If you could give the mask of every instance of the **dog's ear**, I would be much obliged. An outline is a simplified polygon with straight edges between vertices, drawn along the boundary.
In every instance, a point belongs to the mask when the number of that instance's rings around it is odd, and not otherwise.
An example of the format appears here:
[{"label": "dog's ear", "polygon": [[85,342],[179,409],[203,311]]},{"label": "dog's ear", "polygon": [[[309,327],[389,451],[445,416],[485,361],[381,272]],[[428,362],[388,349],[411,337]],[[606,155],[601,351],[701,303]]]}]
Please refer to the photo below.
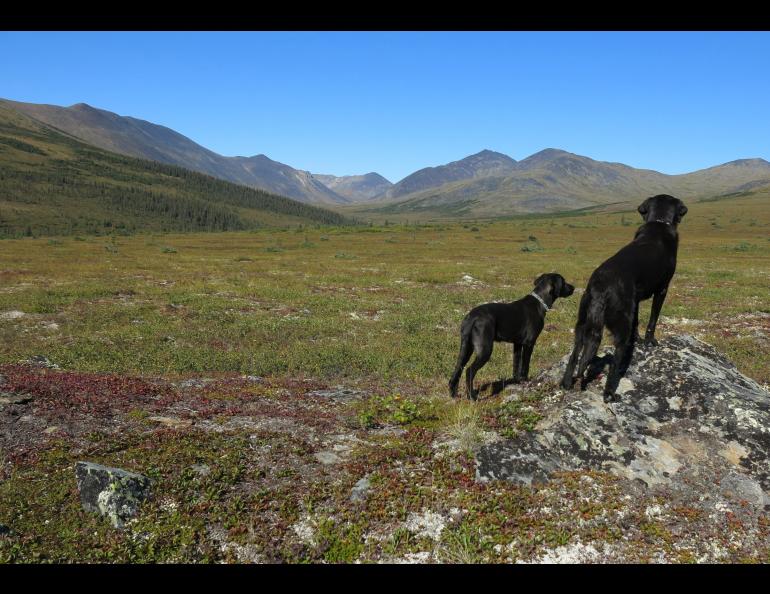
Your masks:
[{"label": "dog's ear", "polygon": [[535,287],[539,286],[539,285],[547,280],[548,275],[546,274],[542,274],[536,278],[533,283]]},{"label": "dog's ear", "polygon": [[652,198],[648,198],[638,207],[638,211],[643,218],[645,217],[649,210],[649,203]]},{"label": "dog's ear", "polygon": [[564,278],[558,274],[554,274],[553,277],[552,290],[552,294],[554,298],[558,298],[562,294],[565,283]]},{"label": "dog's ear", "polygon": [[678,208],[678,214],[679,218],[681,218],[688,212],[688,208],[682,203],[680,201],[680,204]]}]

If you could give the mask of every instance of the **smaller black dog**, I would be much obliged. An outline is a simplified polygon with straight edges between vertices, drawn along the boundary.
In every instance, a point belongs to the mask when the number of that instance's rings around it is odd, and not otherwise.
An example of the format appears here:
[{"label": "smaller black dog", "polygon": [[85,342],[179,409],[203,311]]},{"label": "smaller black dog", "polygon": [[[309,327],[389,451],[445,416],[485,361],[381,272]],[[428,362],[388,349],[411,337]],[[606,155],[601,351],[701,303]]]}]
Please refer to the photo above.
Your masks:
[{"label": "smaller black dog", "polygon": [[524,298],[510,303],[490,303],[477,306],[466,315],[461,324],[461,345],[456,367],[453,375],[449,382],[450,396],[456,398],[460,376],[474,351],[476,358],[466,371],[468,398],[476,400],[478,393],[473,390],[473,379],[478,370],[486,364],[491,356],[494,341],[514,343],[513,371],[515,383],[528,378],[530,358],[536,342],[543,328],[545,315],[557,298],[571,296],[574,291],[574,286],[567,283],[561,275],[554,273],[540,275],[534,282],[535,290]]}]

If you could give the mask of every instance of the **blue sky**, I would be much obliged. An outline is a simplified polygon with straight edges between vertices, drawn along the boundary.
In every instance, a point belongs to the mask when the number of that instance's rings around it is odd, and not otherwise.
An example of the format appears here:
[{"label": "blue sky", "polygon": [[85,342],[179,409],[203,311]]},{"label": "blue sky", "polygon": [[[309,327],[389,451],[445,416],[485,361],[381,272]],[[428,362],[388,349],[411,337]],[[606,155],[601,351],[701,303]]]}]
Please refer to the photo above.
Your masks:
[{"label": "blue sky", "polygon": [[756,32],[65,32],[0,32],[0,97],[29,102],[68,105],[80,102],[165,125],[226,156],[263,154],[297,168],[338,175],[378,172],[395,182],[419,168],[450,162],[488,147],[519,159],[551,146],[595,158],[671,173],[682,173],[741,158],[770,156],[770,33]]}]

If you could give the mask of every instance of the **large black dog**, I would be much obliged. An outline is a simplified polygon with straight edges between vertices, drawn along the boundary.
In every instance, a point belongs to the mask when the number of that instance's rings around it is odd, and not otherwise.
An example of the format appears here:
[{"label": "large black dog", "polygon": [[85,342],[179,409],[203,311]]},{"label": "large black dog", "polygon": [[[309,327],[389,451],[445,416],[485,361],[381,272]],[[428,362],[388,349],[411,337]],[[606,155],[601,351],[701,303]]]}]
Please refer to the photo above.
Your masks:
[{"label": "large black dog", "polygon": [[574,382],[573,373],[577,364],[577,376],[583,384],[583,374],[597,352],[605,325],[613,335],[615,348],[604,391],[604,400],[608,402],[614,399],[619,380],[630,362],[634,344],[638,339],[638,318],[639,302],[653,297],[651,313],[645,336],[645,344],[657,345],[654,335],[658,318],[676,267],[678,240],[677,226],[688,210],[681,200],[669,195],[657,195],[644,201],[638,208],[645,222],[637,231],[633,241],[599,266],[592,274],[580,303],[573,350],[561,383],[563,388],[570,389]]},{"label": "large black dog", "polygon": [[461,324],[461,345],[456,367],[452,377],[449,382],[450,393],[453,398],[457,396],[457,389],[462,371],[474,351],[476,358],[466,372],[468,397],[475,400],[478,394],[473,389],[474,376],[490,359],[494,341],[514,343],[513,373],[515,383],[528,378],[530,358],[536,341],[543,328],[545,315],[557,298],[571,296],[574,291],[574,286],[568,284],[560,274],[543,274],[535,280],[535,290],[524,298],[510,303],[490,303],[477,306],[466,315]]}]

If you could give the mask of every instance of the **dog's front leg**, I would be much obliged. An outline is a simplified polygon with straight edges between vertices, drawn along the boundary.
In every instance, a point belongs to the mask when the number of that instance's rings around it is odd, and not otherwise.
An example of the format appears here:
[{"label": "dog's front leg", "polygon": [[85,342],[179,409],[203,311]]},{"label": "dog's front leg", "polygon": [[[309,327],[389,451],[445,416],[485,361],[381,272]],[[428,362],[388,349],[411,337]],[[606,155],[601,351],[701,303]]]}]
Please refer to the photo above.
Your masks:
[{"label": "dog's front leg", "polygon": [[632,339],[633,343],[639,342],[640,338],[638,329],[639,319],[639,299],[635,300],[635,305],[633,321]]},{"label": "dog's front leg", "polygon": [[514,383],[518,383],[521,381],[522,371],[522,344],[514,343],[513,350],[513,379]]},{"label": "dog's front leg", "polygon": [[657,346],[658,343],[654,336],[659,315],[664,301],[666,297],[668,286],[667,286],[659,292],[654,294],[649,322],[646,330],[644,342],[646,345]]},{"label": "dog's front leg", "polygon": [[529,369],[531,356],[534,348],[534,344],[524,344],[523,347],[523,353],[522,357],[523,361],[522,370],[522,375],[521,377],[522,381],[527,381],[529,374]]}]

